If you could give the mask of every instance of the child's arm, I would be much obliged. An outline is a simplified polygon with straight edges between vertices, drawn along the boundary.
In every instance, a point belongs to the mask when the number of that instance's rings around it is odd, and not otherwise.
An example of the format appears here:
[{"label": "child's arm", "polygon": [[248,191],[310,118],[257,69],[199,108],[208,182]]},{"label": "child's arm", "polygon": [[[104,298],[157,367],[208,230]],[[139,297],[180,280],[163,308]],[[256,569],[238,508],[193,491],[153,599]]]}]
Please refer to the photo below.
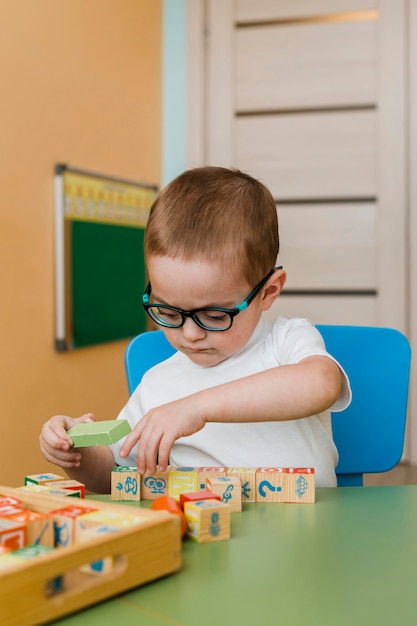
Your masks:
[{"label": "child's arm", "polygon": [[64,469],[69,476],[85,484],[88,490],[97,493],[109,493],[111,486],[111,471],[115,464],[113,454],[110,448],[106,446],[97,446],[80,449],[74,449],[66,431],[79,422],[95,421],[95,417],[91,414],[86,414],[76,419],[66,416],[59,415],[53,417],[43,425],[40,436],[40,448],[45,459]]},{"label": "child's arm", "polygon": [[193,434],[203,428],[207,422],[236,422],[277,421],[299,419],[320,413],[329,408],[335,403],[340,393],[342,376],[338,365],[327,356],[311,356],[295,364],[280,366],[214,387],[209,388],[173,402],[151,409],[140,421],[126,438],[120,452],[121,457],[128,456],[133,446],[138,442],[138,468],[140,472],[155,472],[157,456],[159,466],[164,470],[168,462],[170,451],[175,441],[181,437]]}]

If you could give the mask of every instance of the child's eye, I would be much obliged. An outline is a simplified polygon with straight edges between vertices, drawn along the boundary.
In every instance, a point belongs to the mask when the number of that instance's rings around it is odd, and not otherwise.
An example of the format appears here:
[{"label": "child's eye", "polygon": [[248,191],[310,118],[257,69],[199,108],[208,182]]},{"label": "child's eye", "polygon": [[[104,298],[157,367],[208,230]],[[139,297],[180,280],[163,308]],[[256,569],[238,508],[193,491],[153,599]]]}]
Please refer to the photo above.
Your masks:
[{"label": "child's eye", "polygon": [[162,317],[169,320],[176,320],[180,317],[179,313],[166,308],[160,307],[159,306],[157,310],[158,312],[158,316]]},{"label": "child's eye", "polygon": [[199,313],[199,318],[203,320],[205,320],[209,322],[224,322],[227,318],[228,314],[225,313],[221,311],[203,311]]}]

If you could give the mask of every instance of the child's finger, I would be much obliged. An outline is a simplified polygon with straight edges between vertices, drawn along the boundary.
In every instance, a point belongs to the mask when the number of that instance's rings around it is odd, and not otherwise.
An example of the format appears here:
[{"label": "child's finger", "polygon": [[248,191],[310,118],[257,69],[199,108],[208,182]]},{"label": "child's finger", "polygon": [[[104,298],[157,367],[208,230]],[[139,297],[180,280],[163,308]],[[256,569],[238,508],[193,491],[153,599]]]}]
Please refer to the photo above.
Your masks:
[{"label": "child's finger", "polygon": [[126,436],[120,449],[120,456],[123,458],[127,457],[140,438],[143,427],[143,423],[139,423],[139,424],[135,426],[133,430]]}]

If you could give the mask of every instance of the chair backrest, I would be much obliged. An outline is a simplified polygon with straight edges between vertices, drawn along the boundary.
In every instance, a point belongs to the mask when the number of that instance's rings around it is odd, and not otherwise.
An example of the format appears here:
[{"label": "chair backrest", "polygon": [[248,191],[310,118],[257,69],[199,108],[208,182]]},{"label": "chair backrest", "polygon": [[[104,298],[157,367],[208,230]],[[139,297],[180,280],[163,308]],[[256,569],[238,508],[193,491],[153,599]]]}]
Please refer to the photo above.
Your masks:
[{"label": "chair backrest", "polygon": [[129,394],[131,394],[140,382],[145,372],[154,366],[170,357],[176,351],[166,339],[163,331],[153,331],[145,332],[133,338],[127,347],[125,354],[125,366],[127,378]]},{"label": "chair backrest", "polygon": [[352,402],[345,411],[332,414],[333,437],[339,452],[339,461],[336,471],[339,486],[363,485],[363,473],[384,472],[393,468],[400,460],[403,452],[406,420],[411,352],[407,338],[396,329],[376,327],[317,325],[318,329],[324,338],[328,352],[337,359],[348,375],[352,390]]},{"label": "chair backrest", "polygon": [[[372,327],[317,325],[324,339],[328,352],[338,360],[349,377],[352,390],[352,402],[346,410],[332,414],[333,435],[339,454],[339,462],[336,470],[338,486],[363,485],[363,473],[383,472],[393,468],[401,459],[404,444],[411,352],[409,342],[403,334],[395,329]],[[134,390],[144,374],[149,368],[166,359],[175,352],[162,331],[150,331],[133,338],[126,351],[125,360],[129,392]]]}]

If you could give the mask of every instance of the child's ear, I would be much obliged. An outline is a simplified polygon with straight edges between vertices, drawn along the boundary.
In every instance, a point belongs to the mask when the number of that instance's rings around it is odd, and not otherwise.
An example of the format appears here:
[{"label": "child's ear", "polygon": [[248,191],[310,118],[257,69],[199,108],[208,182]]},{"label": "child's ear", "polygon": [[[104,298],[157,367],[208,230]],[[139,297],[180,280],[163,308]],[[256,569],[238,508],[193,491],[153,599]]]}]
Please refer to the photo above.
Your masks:
[{"label": "child's ear", "polygon": [[275,301],[281,292],[285,284],[287,276],[286,273],[283,269],[278,269],[280,270],[275,271],[264,288],[261,299],[261,307],[264,312],[269,309]]}]

